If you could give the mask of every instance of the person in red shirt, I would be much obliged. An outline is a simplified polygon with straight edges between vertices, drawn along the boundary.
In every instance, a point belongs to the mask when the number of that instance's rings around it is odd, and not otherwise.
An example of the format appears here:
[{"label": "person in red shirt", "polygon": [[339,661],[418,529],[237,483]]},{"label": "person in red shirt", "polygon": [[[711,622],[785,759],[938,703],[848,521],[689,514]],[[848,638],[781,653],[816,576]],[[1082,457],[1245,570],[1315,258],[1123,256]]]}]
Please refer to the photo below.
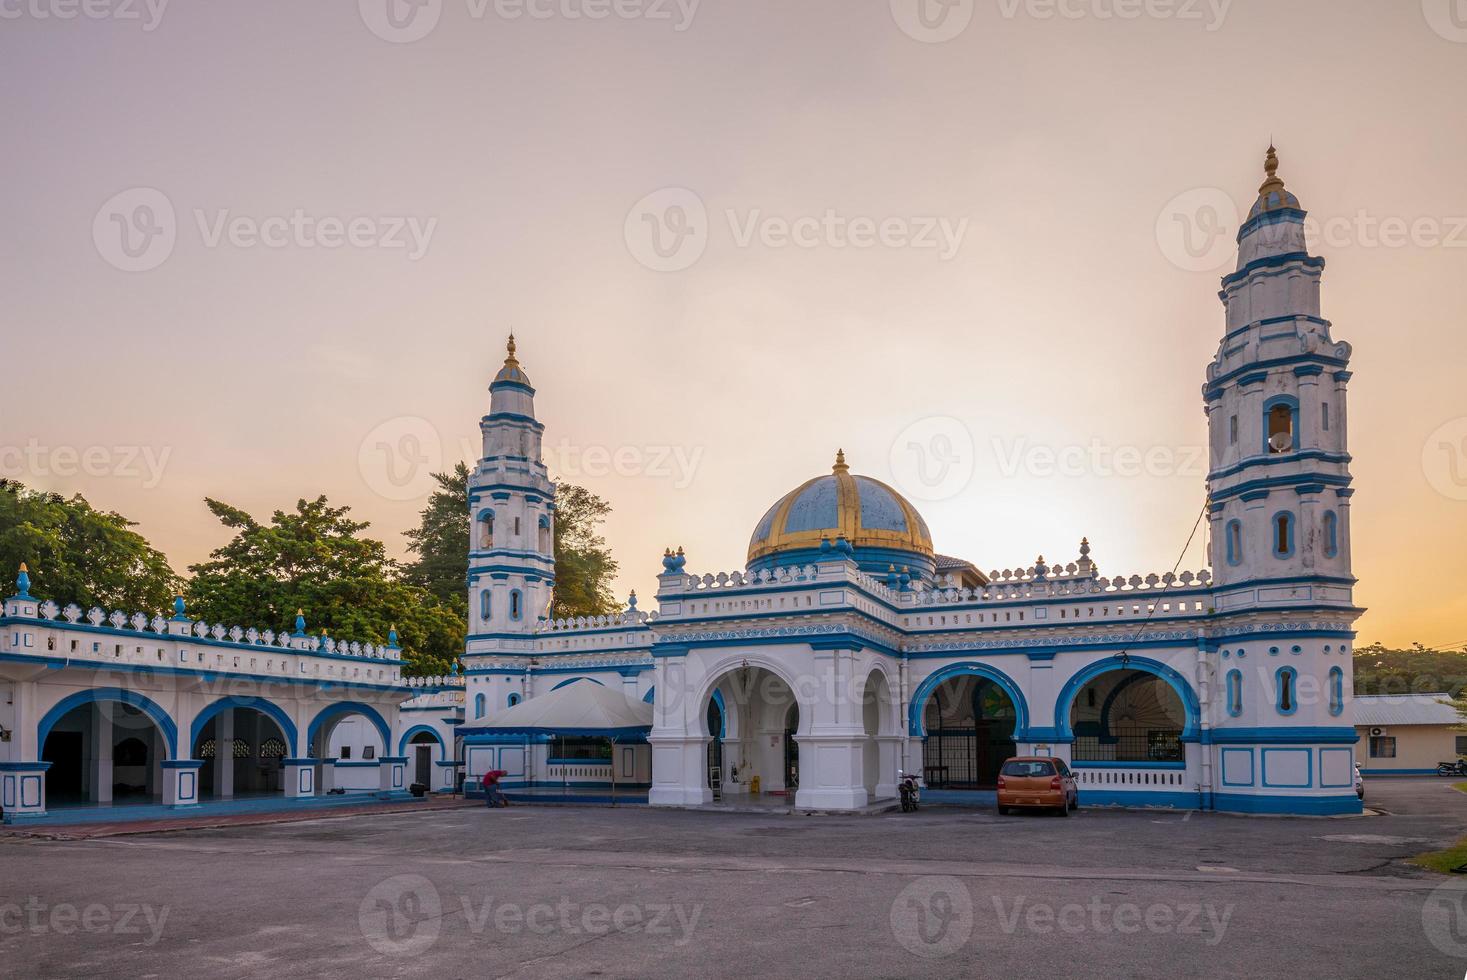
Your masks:
[{"label": "person in red shirt", "polygon": [[493,808],[507,806],[508,802],[501,791],[498,784],[500,779],[508,773],[503,770],[489,770],[482,776],[482,784],[485,794],[486,806]]}]

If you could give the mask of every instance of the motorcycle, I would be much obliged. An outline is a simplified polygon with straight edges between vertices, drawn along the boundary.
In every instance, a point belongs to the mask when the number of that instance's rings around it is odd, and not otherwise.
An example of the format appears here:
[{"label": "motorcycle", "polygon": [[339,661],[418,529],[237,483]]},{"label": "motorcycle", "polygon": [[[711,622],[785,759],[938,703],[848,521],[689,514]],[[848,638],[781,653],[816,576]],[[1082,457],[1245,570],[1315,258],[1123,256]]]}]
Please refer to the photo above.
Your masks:
[{"label": "motorcycle", "polygon": [[901,803],[902,812],[909,812],[918,810],[920,799],[920,788],[914,776],[898,771],[898,785]]},{"label": "motorcycle", "polygon": [[1436,773],[1440,776],[1467,776],[1467,761],[1459,759],[1452,762],[1439,762]]}]

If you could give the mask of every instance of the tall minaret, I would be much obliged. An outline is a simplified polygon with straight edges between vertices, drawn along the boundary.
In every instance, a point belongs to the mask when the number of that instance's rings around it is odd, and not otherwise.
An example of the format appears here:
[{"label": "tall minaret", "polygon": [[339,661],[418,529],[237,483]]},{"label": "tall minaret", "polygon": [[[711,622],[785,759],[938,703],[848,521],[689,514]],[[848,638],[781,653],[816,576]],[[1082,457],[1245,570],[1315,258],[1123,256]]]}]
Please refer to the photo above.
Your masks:
[{"label": "tall minaret", "polygon": [[516,357],[514,335],[509,336],[505,363],[489,386],[492,407],[481,423],[483,454],[468,480],[471,534],[468,572],[469,626],[466,654],[530,654],[537,622],[548,614],[554,586],[554,488],[542,458],[543,425],[534,418],[534,390]]},{"label": "tall minaret", "polygon": [[[1210,434],[1210,501],[1211,557],[1215,585],[1220,589],[1275,580],[1286,589],[1259,589],[1255,596],[1261,606],[1274,599],[1348,601],[1351,572],[1349,503],[1352,491],[1346,438],[1350,345],[1332,340],[1329,322],[1320,316],[1320,288],[1324,259],[1308,255],[1302,206],[1278,175],[1277,151],[1270,145],[1259,195],[1237,235],[1239,253],[1236,271],[1223,278],[1220,296],[1226,310],[1226,330],[1203,387]],[[1250,603],[1242,591],[1218,605],[1237,607]]]}]

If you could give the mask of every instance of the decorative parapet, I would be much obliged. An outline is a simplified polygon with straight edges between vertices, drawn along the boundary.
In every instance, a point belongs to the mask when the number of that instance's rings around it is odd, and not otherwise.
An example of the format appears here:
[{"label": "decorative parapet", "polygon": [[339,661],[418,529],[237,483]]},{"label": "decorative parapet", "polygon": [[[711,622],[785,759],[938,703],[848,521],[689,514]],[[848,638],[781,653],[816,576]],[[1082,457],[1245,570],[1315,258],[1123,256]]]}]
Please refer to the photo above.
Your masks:
[{"label": "decorative parapet", "polygon": [[[249,648],[268,648],[301,653],[329,655],[400,663],[402,655],[395,629],[390,631],[387,644],[362,643],[306,634],[304,617],[298,614],[295,633],[235,625],[213,624],[187,619],[183,600],[179,597],[174,604],[174,615],[168,619],[158,613],[150,617],[141,612],[127,613],[117,609],[109,613],[98,606],[85,612],[74,602],[61,609],[55,601],[47,600],[33,607],[12,603],[6,614],[14,618],[27,618],[50,622],[61,620],[70,626],[136,634],[148,634]],[[21,610],[34,607],[33,615]]]},{"label": "decorative parapet", "polygon": [[980,589],[930,589],[918,592],[917,605],[958,604],[976,602],[994,602],[1065,596],[1079,597],[1121,594],[1152,594],[1172,590],[1208,590],[1211,586],[1211,576],[1209,571],[1156,574],[1107,577],[1072,575],[1053,577],[1036,577],[1032,569],[993,571],[990,584]]},{"label": "decorative parapet", "polygon": [[404,685],[411,688],[430,689],[434,691],[462,688],[464,687],[464,676],[457,674],[439,675],[407,677],[403,678]]},{"label": "decorative parapet", "polygon": [[650,621],[655,620],[655,615],[641,612],[633,608],[619,615],[587,617],[571,617],[543,620],[534,628],[537,634],[557,633],[615,629],[645,629]]}]

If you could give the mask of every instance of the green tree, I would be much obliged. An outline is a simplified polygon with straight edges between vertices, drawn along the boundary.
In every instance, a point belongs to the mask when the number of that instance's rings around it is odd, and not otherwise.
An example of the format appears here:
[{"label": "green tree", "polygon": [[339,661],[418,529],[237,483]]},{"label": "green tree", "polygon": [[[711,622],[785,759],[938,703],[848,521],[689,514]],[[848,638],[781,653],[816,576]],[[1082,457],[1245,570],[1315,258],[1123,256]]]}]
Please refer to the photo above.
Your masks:
[{"label": "green tree", "polygon": [[11,581],[22,562],[28,564],[32,595],[64,605],[74,602],[83,607],[98,606],[111,610],[162,612],[169,608],[181,582],[162,553],[151,547],[144,537],[131,529],[137,525],[117,513],[96,510],[79,494],[66,499],[59,494],[30,490],[18,482],[0,480],[0,575]]},{"label": "green tree", "polygon": [[348,507],[332,507],[322,495],[313,500],[299,499],[293,512],[276,511],[265,525],[244,511],[217,500],[205,500],[211,512],[237,535],[203,563],[192,566],[187,592],[190,615],[215,622],[285,629],[293,628],[297,608],[304,610],[309,630],[339,638],[382,643],[395,625],[404,650],[405,674],[445,674],[463,647],[465,620],[423,588],[401,579],[398,565],[386,556],[383,543],[361,535],[370,525],[350,518]]},{"label": "green tree", "polygon": [[[563,482],[557,485],[554,545],[556,568],[556,587],[551,613],[552,617],[610,615],[622,608],[610,587],[618,566],[598,529],[612,508],[602,498],[579,486]],[[456,610],[461,619],[467,617],[466,585],[470,532],[466,466],[460,462],[451,473],[433,474],[438,486],[421,513],[418,527],[405,532],[409,549],[416,557],[403,568],[403,579],[425,589]]]}]

